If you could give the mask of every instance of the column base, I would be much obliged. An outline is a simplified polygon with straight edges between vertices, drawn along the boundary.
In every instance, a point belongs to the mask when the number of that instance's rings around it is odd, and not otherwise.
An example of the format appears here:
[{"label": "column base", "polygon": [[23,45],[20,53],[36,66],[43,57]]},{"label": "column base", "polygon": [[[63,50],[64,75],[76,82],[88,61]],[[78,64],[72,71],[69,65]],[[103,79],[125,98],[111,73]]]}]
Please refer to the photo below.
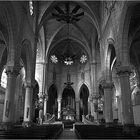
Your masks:
[{"label": "column base", "polygon": [[13,128],[13,123],[9,122],[1,122],[0,125],[0,130],[8,130]]},{"label": "column base", "polygon": [[23,127],[29,127],[33,126],[33,122],[29,121],[24,121],[22,124]]},{"label": "column base", "polygon": [[133,124],[125,124],[123,127],[123,131],[124,135],[131,136],[137,136],[137,127]]}]

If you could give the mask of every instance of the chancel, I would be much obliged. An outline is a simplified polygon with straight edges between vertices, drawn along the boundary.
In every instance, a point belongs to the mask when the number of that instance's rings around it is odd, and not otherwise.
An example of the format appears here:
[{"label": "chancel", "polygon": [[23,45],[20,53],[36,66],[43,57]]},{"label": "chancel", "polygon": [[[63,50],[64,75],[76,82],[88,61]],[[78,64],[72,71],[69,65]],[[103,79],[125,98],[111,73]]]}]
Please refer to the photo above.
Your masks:
[{"label": "chancel", "polygon": [[37,0],[15,1],[11,0],[9,1],[0,1],[0,139],[79,139],[123,139],[131,138],[140,139],[140,48],[140,1],[120,0],[60,0],[45,0],[35,1]]}]

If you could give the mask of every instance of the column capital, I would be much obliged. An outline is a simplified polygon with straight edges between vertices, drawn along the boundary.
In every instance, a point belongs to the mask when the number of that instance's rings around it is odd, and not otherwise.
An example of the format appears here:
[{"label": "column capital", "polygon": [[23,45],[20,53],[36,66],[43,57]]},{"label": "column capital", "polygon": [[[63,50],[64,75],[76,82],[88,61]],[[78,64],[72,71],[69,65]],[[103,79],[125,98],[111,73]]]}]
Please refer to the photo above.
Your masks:
[{"label": "column capital", "polygon": [[96,101],[99,97],[99,95],[95,94],[90,94],[89,98],[88,99],[89,103],[90,102]]},{"label": "column capital", "polygon": [[61,102],[62,98],[58,98],[57,101],[57,102]]},{"label": "column capital", "polygon": [[126,75],[126,74],[130,75],[131,71],[132,71],[130,66],[120,66],[116,67],[117,74],[120,75]]},{"label": "column capital", "polygon": [[104,82],[103,80],[101,84],[104,89],[108,88],[112,89],[114,86],[113,82],[108,82],[104,80]]},{"label": "column capital", "polygon": [[25,88],[33,88],[33,84],[29,82],[25,82],[24,84]]},{"label": "column capital", "polygon": [[19,73],[22,67],[23,66],[6,66],[6,72],[7,76],[18,76]]}]

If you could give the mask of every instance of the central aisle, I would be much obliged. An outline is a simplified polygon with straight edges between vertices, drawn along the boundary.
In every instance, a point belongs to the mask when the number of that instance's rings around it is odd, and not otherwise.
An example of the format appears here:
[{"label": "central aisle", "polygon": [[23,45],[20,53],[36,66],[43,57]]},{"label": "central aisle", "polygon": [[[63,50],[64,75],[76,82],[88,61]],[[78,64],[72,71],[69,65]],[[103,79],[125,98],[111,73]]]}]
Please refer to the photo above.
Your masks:
[{"label": "central aisle", "polygon": [[72,129],[64,129],[60,136],[59,135],[58,139],[78,139],[78,137],[76,135],[74,130]]}]

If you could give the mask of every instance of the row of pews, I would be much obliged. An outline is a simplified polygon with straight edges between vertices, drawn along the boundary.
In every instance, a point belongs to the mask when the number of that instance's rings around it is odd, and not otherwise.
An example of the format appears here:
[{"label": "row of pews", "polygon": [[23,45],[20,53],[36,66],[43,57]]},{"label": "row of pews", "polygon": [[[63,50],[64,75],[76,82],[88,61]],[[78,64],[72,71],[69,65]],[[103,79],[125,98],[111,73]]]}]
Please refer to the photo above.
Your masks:
[{"label": "row of pews", "polygon": [[12,129],[4,131],[5,130],[0,130],[0,139],[53,139],[57,138],[59,134],[63,131],[63,127],[62,124],[50,124],[48,125],[43,125],[37,126],[37,125],[29,127],[23,128],[24,127],[19,127]]},{"label": "row of pews", "polygon": [[137,128],[137,132],[133,133],[134,134],[130,133],[132,134],[128,133],[125,133],[124,130],[123,126],[116,125],[114,126],[110,126],[106,127],[105,125],[99,125],[83,124],[75,124],[74,127],[76,133],[79,139],[129,139],[131,138],[140,139],[140,128]]}]

